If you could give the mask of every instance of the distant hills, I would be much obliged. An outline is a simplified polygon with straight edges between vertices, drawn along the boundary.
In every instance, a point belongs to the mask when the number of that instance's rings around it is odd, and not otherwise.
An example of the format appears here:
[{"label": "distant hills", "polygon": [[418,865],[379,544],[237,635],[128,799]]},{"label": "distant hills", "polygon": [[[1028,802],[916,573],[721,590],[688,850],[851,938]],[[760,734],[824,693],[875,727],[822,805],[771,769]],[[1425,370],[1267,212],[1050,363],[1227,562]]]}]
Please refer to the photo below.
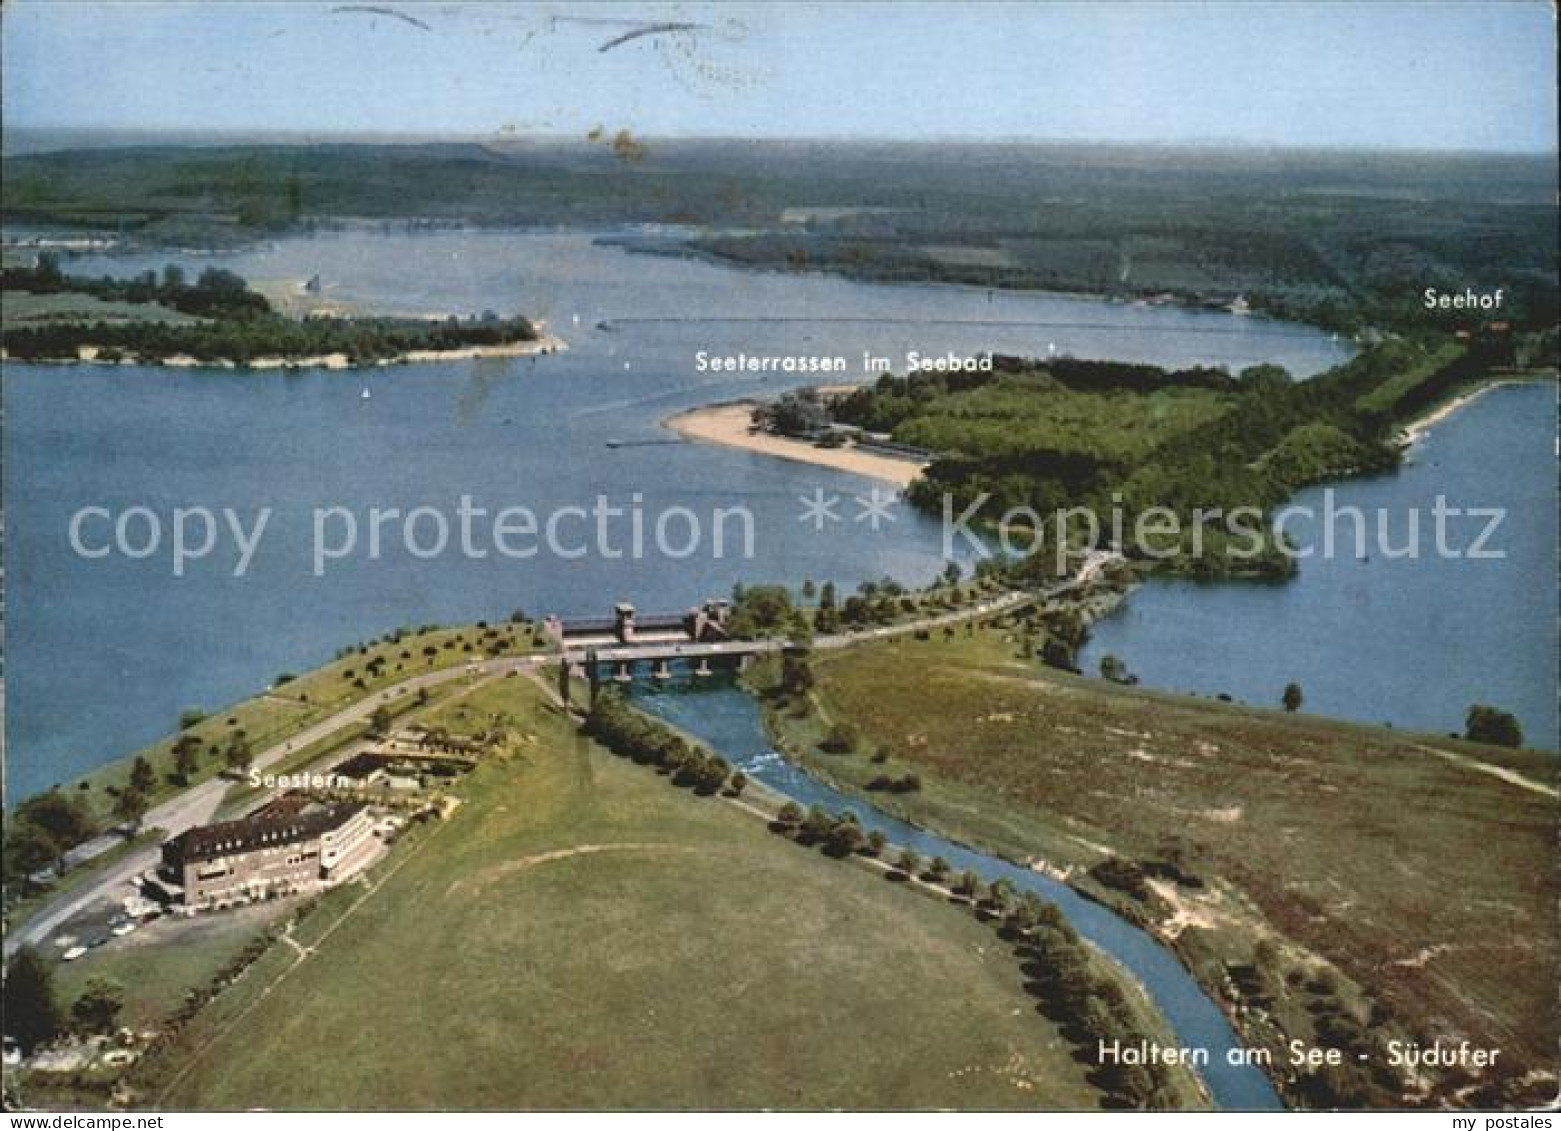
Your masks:
[{"label": "distant hills", "polygon": [[1256,309],[1339,328],[1426,323],[1417,297],[1424,288],[1509,288],[1511,321],[1548,326],[1557,303],[1556,166],[1549,157],[1028,144],[609,139],[572,141],[230,142],[206,135],[199,144],[118,145],[26,152],[52,139],[35,134],[7,140],[17,151],[2,170],[6,223],[108,230],[150,243],[230,243],[350,218],[486,226],[680,225],[672,250],[762,267],[833,271],[867,279],[939,281],[1188,301],[1228,301],[1242,294]]}]

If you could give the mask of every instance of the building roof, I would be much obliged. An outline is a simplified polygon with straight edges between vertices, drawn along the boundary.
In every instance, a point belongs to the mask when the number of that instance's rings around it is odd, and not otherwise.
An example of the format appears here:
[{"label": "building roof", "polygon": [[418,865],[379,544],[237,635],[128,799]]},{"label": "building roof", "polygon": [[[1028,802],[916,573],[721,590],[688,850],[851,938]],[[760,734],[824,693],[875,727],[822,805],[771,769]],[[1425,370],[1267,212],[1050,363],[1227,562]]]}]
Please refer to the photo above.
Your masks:
[{"label": "building roof", "polygon": [[385,767],[391,760],[388,756],[370,751],[363,751],[338,764],[334,768],[333,773],[357,779],[366,778]]},{"label": "building roof", "polygon": [[574,634],[597,633],[611,633],[616,629],[618,622],[613,618],[562,618],[559,623],[562,632],[567,635]]},{"label": "building roof", "polygon": [[360,803],[325,804],[314,802],[305,795],[290,793],[282,795],[260,810],[244,818],[189,829],[169,842],[185,862],[195,862],[315,839],[341,826],[365,807]]}]

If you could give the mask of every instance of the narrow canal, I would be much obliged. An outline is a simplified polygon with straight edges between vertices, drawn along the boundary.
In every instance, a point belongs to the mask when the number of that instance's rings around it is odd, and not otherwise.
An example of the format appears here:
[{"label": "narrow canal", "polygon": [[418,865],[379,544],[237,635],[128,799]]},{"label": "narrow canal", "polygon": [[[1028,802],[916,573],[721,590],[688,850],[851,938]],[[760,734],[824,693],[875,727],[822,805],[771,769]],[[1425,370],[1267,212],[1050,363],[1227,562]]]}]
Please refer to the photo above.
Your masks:
[{"label": "narrow canal", "polygon": [[640,706],[706,743],[749,777],[801,804],[855,813],[865,831],[880,830],[893,844],[913,849],[924,857],[943,856],[956,871],[971,870],[988,882],[1006,878],[1016,889],[1033,891],[1058,906],[1077,931],[1131,973],[1146,989],[1184,1049],[1208,1049],[1209,1064],[1199,1070],[1216,1104],[1222,1109],[1277,1110],[1283,1106],[1270,1081],[1259,1068],[1243,1062],[1241,1042],[1222,1013],[1170,952],[1139,928],[1055,880],[900,821],[866,802],[837,790],[780,755],[769,742],[757,701],[727,679],[694,684],[685,678],[663,688],[645,681],[634,684],[634,698]]}]

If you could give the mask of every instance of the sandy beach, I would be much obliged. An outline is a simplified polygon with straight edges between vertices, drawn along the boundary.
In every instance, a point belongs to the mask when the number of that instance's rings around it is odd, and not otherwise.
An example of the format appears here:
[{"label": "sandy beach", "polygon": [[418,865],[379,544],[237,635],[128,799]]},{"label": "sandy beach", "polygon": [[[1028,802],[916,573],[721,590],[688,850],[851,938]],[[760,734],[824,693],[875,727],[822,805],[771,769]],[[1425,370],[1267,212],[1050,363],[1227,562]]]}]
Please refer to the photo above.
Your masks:
[{"label": "sandy beach", "polygon": [[1435,427],[1492,389],[1509,385],[1526,383],[1547,379],[1541,375],[1530,377],[1514,377],[1489,380],[1436,406],[1401,429],[1399,435],[1399,443],[1406,448],[1416,446]]},{"label": "sandy beach", "polygon": [[807,442],[752,431],[750,425],[753,402],[736,402],[698,408],[667,419],[664,424],[686,438],[852,473],[889,482],[901,487],[909,485],[920,473],[925,464],[919,461],[858,450],[852,446],[823,448]]}]

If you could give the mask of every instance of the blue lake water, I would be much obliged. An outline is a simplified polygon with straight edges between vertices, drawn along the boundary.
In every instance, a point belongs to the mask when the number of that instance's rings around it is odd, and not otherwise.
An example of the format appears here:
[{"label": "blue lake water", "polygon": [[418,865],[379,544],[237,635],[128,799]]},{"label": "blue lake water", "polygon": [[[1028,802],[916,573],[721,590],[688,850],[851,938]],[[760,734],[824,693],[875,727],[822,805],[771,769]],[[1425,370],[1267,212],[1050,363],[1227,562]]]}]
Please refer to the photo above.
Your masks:
[{"label": "blue lake water", "polygon": [[768,742],[756,701],[729,683],[701,687],[684,679],[682,689],[659,692],[654,686],[638,685],[636,701],[721,753],[738,770],[805,806],[819,804],[832,812],[851,811],[865,830],[879,829],[894,844],[916,850],[926,860],[942,855],[957,871],[972,870],[988,882],[1002,878],[1057,905],[1075,928],[1129,971],[1152,997],[1183,1048],[1208,1050],[1209,1064],[1198,1069],[1217,1105],[1226,1109],[1275,1110],[1282,1104],[1263,1072],[1247,1063],[1231,1064],[1226,1055],[1242,1046],[1227,1020],[1170,952],[1136,927],[1051,878],[963,846],[886,815],[869,804],[834,789],[779,755]]},{"label": "blue lake water", "polygon": [[[1276,706],[1288,681],[1302,685],[1305,711],[1438,733],[1463,730],[1465,711],[1478,701],[1516,713],[1530,745],[1557,747],[1557,537],[1556,390],[1551,383],[1496,387],[1440,424],[1414,449],[1410,463],[1392,475],[1333,486],[1335,554],[1322,557],[1326,489],[1305,490],[1293,501],[1319,516],[1292,529],[1319,552],[1301,562],[1298,577],[1283,584],[1209,584],[1157,579],[1147,582],[1111,617],[1097,624],[1081,659],[1086,672],[1096,672],[1102,655],[1115,654],[1147,685]],[[1434,514],[1438,494],[1458,508],[1502,508],[1506,513],[1485,546],[1502,558],[1443,557],[1435,547]],[[1490,520],[1472,515],[1448,520],[1444,546],[1468,551]],[[1377,513],[1389,514],[1387,551],[1409,548],[1411,512],[1420,514],[1419,557],[1391,557],[1378,542]],[[1358,546],[1351,506],[1366,516],[1366,545]]]},{"label": "blue lake water", "polygon": [[[1343,360],[1348,349],[1316,331],[1216,313],[958,288],[868,285],[825,276],[765,274],[601,247],[584,233],[350,233],[299,239],[227,256],[94,257],[70,262],[69,271],[129,273],[169,261],[229,267],[254,280],[323,276],[327,296],[410,312],[520,311],[544,317],[572,348],[549,358],[400,367],[362,373],[252,373],[93,366],[9,367],[4,371],[8,801],[68,779],[168,733],[183,708],[214,708],[260,691],[278,673],[318,664],[342,646],[401,625],[502,617],[512,610],[593,614],[626,597],[648,610],[677,610],[741,581],[832,579],[847,585],[886,575],[921,584],[942,569],[938,525],[903,510],[876,530],[850,517],[872,484],[858,477],[699,444],[608,448],[607,440],[668,439],[659,421],[681,409],[722,399],[768,395],[804,382],[697,373],[696,351],[901,356],[908,350],[1105,356],[1173,365],[1281,362],[1303,377]],[[645,514],[683,505],[712,525],[714,508],[741,504],[753,514],[753,553],[715,557],[708,539],[693,557],[605,557],[470,558],[451,553],[421,560],[388,528],[377,558],[368,549],[368,508],[437,507],[452,524],[462,495],[489,513],[521,505],[542,516],[561,506],[591,506],[598,495],[628,510],[638,494]],[[173,507],[232,508],[248,528],[264,506],[273,512],[245,577],[231,576],[239,557],[230,540],[175,578],[166,544]],[[84,506],[150,508],[165,523],[163,553],[142,560],[81,558],[68,541],[71,518]],[[346,507],[361,529],[358,553],[313,575],[314,510]],[[819,534],[797,521],[800,497],[819,489],[842,496],[842,521]],[[94,546],[107,525],[88,527]]]},{"label": "blue lake water", "polygon": [[[544,316],[572,349],[547,359],[442,364],[351,373],[239,373],[120,367],[8,367],[4,372],[8,800],[68,779],[169,732],[182,708],[213,708],[259,691],[277,673],[318,664],[342,645],[406,624],[504,617],[511,609],[588,615],[626,597],[646,609],[675,610],[744,581],[931,579],[943,566],[938,525],[903,510],[877,529],[849,517],[872,483],[852,476],[703,445],[609,446],[608,441],[668,440],[660,421],[681,409],[717,400],[769,395],[810,378],[758,380],[697,373],[696,351],[903,356],[905,350],[1075,354],[1173,365],[1281,363],[1302,378],[1344,360],[1349,350],[1320,332],[1217,313],[955,288],[868,285],[822,276],[753,273],[600,247],[582,233],[355,233],[183,261],[230,267],[252,279],[324,277],[329,296],[413,313],[515,311]],[[1403,474],[1338,488],[1339,503],[1429,506],[1438,490],[1462,506],[1507,506],[1506,562],[1388,561],[1377,554],[1307,564],[1288,586],[1149,584],[1098,630],[1085,661],[1115,651],[1149,684],[1272,702],[1290,679],[1306,688],[1308,710],[1450,730],[1475,699],[1516,710],[1532,738],[1555,730],[1555,421],[1553,389],[1495,391],[1435,431]],[[453,517],[463,496],[488,513],[521,505],[540,515],[597,500],[654,515],[673,505],[710,520],[715,508],[746,507],[754,518],[752,552],[675,554],[502,557],[494,553],[421,558],[391,531],[376,553],[361,543],[351,558],[313,570],[314,511],[338,506],[366,527],[370,507],[431,507]],[[829,790],[773,754],[747,697],[732,689],[646,700],[765,782],[800,800],[851,809],[897,842],[1040,892],[1144,982],[1184,1043],[1220,1051],[1235,1043],[1229,1025],[1168,953],[1139,931],[1046,878],[928,836]],[[166,549],[142,560],[83,558],[69,546],[70,518],[84,507],[147,507],[166,523],[174,507],[231,508],[247,524],[265,507],[272,515],[246,576],[235,578],[232,542],[174,577]],[[1224,1107],[1274,1107],[1273,1091],[1255,1069],[1226,1066],[1217,1054],[1206,1080]],[[846,519],[820,535],[798,521],[799,499],[818,490],[841,496]],[[71,270],[130,272],[179,256],[81,260]]]}]

